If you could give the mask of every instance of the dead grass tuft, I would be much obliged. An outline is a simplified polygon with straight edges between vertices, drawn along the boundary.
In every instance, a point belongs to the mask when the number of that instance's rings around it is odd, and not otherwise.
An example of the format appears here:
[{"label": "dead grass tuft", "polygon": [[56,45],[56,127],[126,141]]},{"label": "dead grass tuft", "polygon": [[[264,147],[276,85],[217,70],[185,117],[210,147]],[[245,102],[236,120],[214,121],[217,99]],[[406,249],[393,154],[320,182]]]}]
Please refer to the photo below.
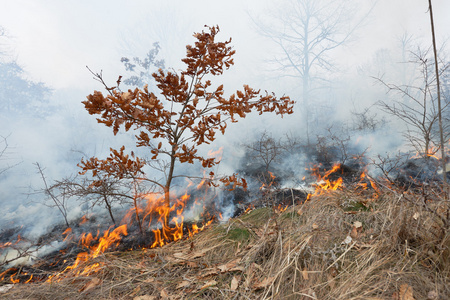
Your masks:
[{"label": "dead grass tuft", "polygon": [[109,253],[95,259],[103,265],[96,274],[85,277],[72,277],[68,275],[59,282],[45,283],[19,284],[0,295],[12,299],[174,299],[410,299],[450,299],[450,238],[448,230],[443,230],[442,218],[436,213],[442,203],[437,201],[431,211],[409,200],[419,195],[406,195],[390,190],[383,190],[375,199],[373,195],[344,191],[335,191],[290,208],[281,213],[269,208],[261,208],[223,224],[217,224],[190,239],[170,244],[162,248],[125,252]]}]

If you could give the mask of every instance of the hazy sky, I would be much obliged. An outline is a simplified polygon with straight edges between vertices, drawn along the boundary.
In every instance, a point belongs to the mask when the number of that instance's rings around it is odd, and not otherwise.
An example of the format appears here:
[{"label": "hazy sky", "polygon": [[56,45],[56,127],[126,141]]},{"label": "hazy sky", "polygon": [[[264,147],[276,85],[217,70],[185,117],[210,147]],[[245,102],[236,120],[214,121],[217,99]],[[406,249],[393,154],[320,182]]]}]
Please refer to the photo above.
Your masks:
[{"label": "hazy sky", "polygon": [[[199,0],[163,1],[142,0],[144,1],[90,0],[68,1],[58,0],[1,0],[0,23],[12,38],[9,42],[13,54],[34,79],[40,80],[55,88],[81,86],[87,85],[96,86],[85,68],[86,64],[95,69],[103,69],[105,73],[115,78],[120,69],[120,57],[128,53],[123,44],[130,40],[134,45],[136,52],[142,52],[145,45],[151,44],[152,36],[160,40],[163,34],[169,40],[170,52],[182,55],[184,51],[184,43],[192,41],[190,37],[193,31],[200,31],[203,25],[220,24],[224,37],[233,36],[236,50],[250,60],[255,56],[259,57],[265,53],[265,48],[270,48],[254,31],[247,13],[263,16],[283,1],[258,0],[204,1]],[[394,36],[406,30],[419,36],[427,36],[429,32],[427,9],[428,0],[379,0],[364,28],[357,33],[358,41],[352,44],[351,55],[347,55],[344,60],[364,60],[376,49],[393,42]],[[436,25],[439,37],[449,35],[450,0],[434,0]],[[367,7],[374,1],[368,0],[353,0],[360,5]],[[174,36],[170,37],[167,28],[172,30]]]}]

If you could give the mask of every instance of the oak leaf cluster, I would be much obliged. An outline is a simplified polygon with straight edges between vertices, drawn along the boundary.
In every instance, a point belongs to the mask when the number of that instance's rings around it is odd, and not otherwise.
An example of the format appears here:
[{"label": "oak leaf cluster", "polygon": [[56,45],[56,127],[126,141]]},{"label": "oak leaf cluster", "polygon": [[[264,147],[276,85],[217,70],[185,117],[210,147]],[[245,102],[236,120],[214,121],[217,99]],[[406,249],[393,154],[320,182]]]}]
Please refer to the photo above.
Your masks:
[{"label": "oak leaf cluster", "polygon": [[[260,114],[267,112],[274,112],[281,115],[292,113],[293,101],[287,96],[277,98],[275,94],[253,89],[247,85],[229,96],[225,96],[223,84],[213,87],[211,77],[220,75],[234,64],[233,57],[235,52],[230,45],[231,39],[224,42],[216,42],[216,36],[219,32],[219,26],[214,26],[194,35],[196,40],[194,46],[188,44],[186,58],[181,60],[186,64],[186,69],[180,72],[159,70],[152,74],[160,93],[156,94],[148,89],[148,85],[133,90],[121,91],[119,87],[120,78],[116,87],[109,88],[98,73],[96,78],[106,86],[107,94],[97,91],[87,97],[83,104],[89,113],[97,116],[97,121],[113,129],[115,135],[122,127],[125,131],[136,130],[136,146],[148,148],[152,155],[149,161],[140,159],[133,154],[126,155],[124,146],[118,151],[111,148],[111,155],[106,159],[91,158],[87,160],[82,160],[80,166],[84,173],[91,170],[94,175],[112,176],[118,178],[133,178],[142,177],[144,165],[151,165],[151,161],[165,159],[164,168],[160,170],[165,174],[163,182],[154,180],[149,181],[160,187],[165,194],[169,192],[172,180],[178,176],[174,171],[177,164],[199,162],[205,168],[211,168],[219,162],[214,159],[202,156],[198,152],[198,146],[205,144],[209,144],[215,140],[217,132],[225,133],[228,121],[237,122],[239,118],[245,118],[247,114],[256,111]],[[232,186],[245,185],[245,181],[234,175],[220,181]],[[210,172],[209,180],[214,177],[214,173]]]}]

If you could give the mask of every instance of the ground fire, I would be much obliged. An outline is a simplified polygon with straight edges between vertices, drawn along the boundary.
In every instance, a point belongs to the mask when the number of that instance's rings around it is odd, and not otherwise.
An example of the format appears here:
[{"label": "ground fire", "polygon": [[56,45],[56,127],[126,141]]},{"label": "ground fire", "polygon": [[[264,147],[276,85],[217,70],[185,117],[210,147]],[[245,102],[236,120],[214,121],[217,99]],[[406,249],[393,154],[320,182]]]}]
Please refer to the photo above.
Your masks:
[{"label": "ground fire", "polygon": [[[98,229],[96,234],[88,233],[83,233],[77,236],[70,227],[62,233],[63,240],[69,244],[75,242],[80,251],[71,265],[69,261],[53,262],[59,266],[68,264],[62,271],[46,276],[34,277],[16,268],[11,268],[0,273],[0,282],[8,278],[11,283],[25,283],[44,280],[48,282],[59,281],[63,278],[82,276],[89,276],[101,270],[103,264],[95,261],[94,259],[108,251],[116,249],[122,242],[122,238],[129,235],[128,227],[135,227],[136,216],[139,216],[141,225],[145,226],[145,233],[138,248],[143,249],[149,249],[166,245],[184,238],[189,238],[202,231],[210,225],[215,219],[214,214],[206,214],[200,218],[203,222],[199,225],[191,222],[185,226],[184,219],[185,210],[187,203],[192,210],[203,211],[203,201],[199,199],[191,200],[187,193],[175,199],[170,207],[166,207],[164,197],[157,197],[153,195],[141,195],[145,200],[137,213],[133,207],[124,217],[120,226],[106,230],[102,234]],[[20,241],[20,236],[14,244],[10,242],[0,245],[0,249],[8,249],[18,245]],[[84,215],[78,225],[86,223],[89,219]],[[207,187],[200,183],[196,188],[207,190]],[[58,260],[59,255],[55,254],[53,259]],[[64,248],[60,253],[66,253]],[[135,232],[138,236],[141,233]],[[201,209],[196,209],[199,205]]]},{"label": "ground fire", "polygon": [[[222,225],[225,234],[231,239],[238,239],[238,248],[232,252],[230,260],[222,263],[203,263],[203,257],[217,247],[224,247],[228,241],[206,246],[206,242],[215,238],[213,231],[204,230],[212,225],[214,219],[205,220],[201,225],[184,223],[187,208],[202,204],[202,199],[191,199],[191,195],[187,192],[177,199],[172,200],[173,204],[168,211],[163,200],[147,194],[145,205],[140,208],[139,215],[152,241],[131,251],[121,246],[130,235],[129,228],[133,228],[133,234],[140,235],[135,223],[135,212],[131,211],[126,215],[121,226],[96,233],[86,233],[76,237],[73,228],[63,231],[63,238],[67,241],[77,241],[78,252],[75,258],[64,261],[54,261],[55,266],[42,274],[35,271],[43,268],[42,261],[37,268],[11,268],[0,274],[3,286],[23,284],[25,286],[32,283],[44,285],[65,282],[80,283],[78,290],[79,295],[88,294],[90,290],[101,285],[113,266],[109,260],[118,260],[122,256],[141,257],[126,264],[130,270],[141,270],[134,278],[150,272],[153,276],[161,263],[171,265],[175,268],[184,268],[185,276],[177,282],[173,290],[159,292],[160,298],[173,291],[193,292],[211,288],[219,284],[217,280],[207,278],[225,277],[230,279],[234,291],[241,285],[250,292],[267,291],[279,279],[283,283],[282,272],[264,275],[262,267],[266,263],[263,257],[272,253],[267,251],[280,243],[279,251],[295,252],[306,247],[313,251],[314,244],[307,246],[313,234],[337,230],[338,224],[349,224],[348,233],[343,234],[341,246],[335,245],[330,256],[335,264],[326,265],[323,271],[332,274],[325,278],[329,281],[342,275],[339,267],[335,267],[339,260],[345,260],[347,265],[353,261],[345,255],[350,251],[363,254],[368,251],[371,256],[383,249],[376,244],[374,239],[378,238],[365,222],[357,221],[360,215],[377,213],[380,200],[384,204],[390,192],[398,199],[415,196],[413,191],[403,190],[401,198],[398,194],[398,188],[369,176],[365,170],[354,170],[342,164],[335,164],[328,170],[319,164],[307,168],[310,185],[309,192],[299,201],[286,205],[278,198],[270,209],[260,205],[255,201],[249,203],[239,216]],[[299,223],[289,230],[281,230],[288,220],[306,217],[314,210],[321,212],[311,217],[311,223]],[[350,221],[327,225],[337,218],[332,215],[323,219],[324,209],[329,213],[330,208],[340,207],[339,214]],[[257,189],[263,198],[270,192],[276,200],[282,187],[269,185]],[[303,284],[316,273],[306,263],[299,272]],[[298,226],[305,227],[304,238],[291,245],[290,240],[296,236],[295,231]],[[260,228],[248,223],[255,217],[266,226]],[[279,263],[286,268],[296,261],[294,255],[291,262],[284,259]],[[425,213],[414,212],[411,217],[415,220],[422,218]],[[238,237],[242,234],[246,235],[247,225],[252,232],[245,240]],[[247,239],[251,242],[253,234],[256,238],[257,245],[245,244]],[[78,223],[89,223],[89,217],[83,216]],[[248,267],[243,261],[250,258],[255,260]],[[194,281],[189,277],[192,271],[198,272]],[[151,277],[144,280],[152,285],[155,279]],[[250,283],[252,276],[258,276],[254,283]],[[204,189],[206,185],[198,184],[196,188]],[[281,235],[285,235],[283,241],[276,242]],[[326,258],[329,252],[323,252],[321,257]],[[166,226],[165,219],[169,219],[170,226]],[[12,242],[1,247],[14,246]],[[217,222],[214,231],[221,227]],[[400,291],[411,286],[402,286]],[[383,210],[381,214],[389,213]],[[140,293],[138,288],[134,293]],[[325,230],[326,226],[332,226]]]}]

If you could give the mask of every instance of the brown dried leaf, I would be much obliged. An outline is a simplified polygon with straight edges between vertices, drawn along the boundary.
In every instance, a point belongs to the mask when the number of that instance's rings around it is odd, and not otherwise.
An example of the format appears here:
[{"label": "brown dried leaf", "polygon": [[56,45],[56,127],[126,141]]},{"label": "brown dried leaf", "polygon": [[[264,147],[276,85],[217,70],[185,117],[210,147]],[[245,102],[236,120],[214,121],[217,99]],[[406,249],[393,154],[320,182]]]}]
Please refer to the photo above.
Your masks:
[{"label": "brown dried leaf", "polygon": [[164,299],[169,299],[169,295],[165,289],[162,289],[160,293],[161,298]]},{"label": "brown dried leaf", "polygon": [[241,251],[240,247],[241,243],[242,242],[238,242],[236,249],[235,256],[237,256]]},{"label": "brown dried leaf", "polygon": [[179,283],[176,287],[176,289],[184,288],[185,287],[189,286],[191,282],[187,281],[188,280],[183,280],[183,281]]},{"label": "brown dried leaf", "polygon": [[353,224],[354,227],[357,228],[357,229],[362,227],[362,223],[358,221],[355,221]]},{"label": "brown dried leaf", "polygon": [[262,272],[264,272],[263,267],[262,269],[261,265],[254,263],[252,263],[251,267],[252,265],[255,269],[256,268]]},{"label": "brown dried leaf", "polygon": [[219,270],[216,268],[212,268],[210,269],[206,269],[201,272],[202,273],[197,276],[198,279],[203,279],[210,276],[217,275],[219,274]]},{"label": "brown dried leaf", "polygon": [[146,295],[141,295],[143,296],[138,296],[133,298],[133,300],[156,300],[157,298],[156,296]]},{"label": "brown dried leaf", "polygon": [[238,286],[239,288],[240,279],[241,281],[241,276],[233,276],[232,280],[231,281],[230,289],[233,291],[237,290]]},{"label": "brown dried leaf", "polygon": [[137,285],[137,287],[133,289],[133,292],[129,295],[132,297],[140,292],[141,288],[140,284],[138,287]]},{"label": "brown dried leaf", "polygon": [[200,288],[202,290],[206,288],[208,288],[217,284],[218,283],[214,280],[211,280],[207,282]]},{"label": "brown dried leaf", "polygon": [[203,256],[209,251],[217,247],[217,246],[218,245],[214,246],[196,251],[188,253],[184,253],[180,252],[178,253],[174,253],[173,256],[174,257],[178,259],[187,260],[198,258]]},{"label": "brown dried leaf", "polygon": [[92,289],[99,285],[102,281],[98,278],[95,277],[93,278],[78,291],[81,292],[87,292]]},{"label": "brown dried leaf", "polygon": [[352,228],[350,235],[353,239],[354,239],[358,238],[361,234],[362,230],[362,223],[358,221],[355,221]]},{"label": "brown dried leaf", "polygon": [[400,292],[396,291],[392,294],[391,299],[394,300],[399,300],[399,293]]},{"label": "brown dried leaf", "polygon": [[352,229],[350,235],[351,238],[356,239],[358,236],[358,231],[356,227],[352,227]]},{"label": "brown dried leaf", "polygon": [[246,275],[247,275],[244,284],[245,288],[249,288],[251,283],[253,282],[253,279],[255,274],[254,270],[255,268],[253,264],[251,264],[247,270]]},{"label": "brown dried leaf", "polygon": [[193,252],[188,254],[186,253],[174,253],[173,256],[174,257],[178,259],[186,260],[200,257],[204,255],[205,254],[200,251],[196,251],[198,252]]},{"label": "brown dried leaf", "polygon": [[232,261],[222,265],[218,266],[219,269],[221,273],[229,272],[231,269],[235,268],[240,261],[242,259],[236,259]]},{"label": "brown dried leaf", "polygon": [[264,236],[265,230],[262,228],[257,228],[253,229],[253,230],[258,237],[262,238]]},{"label": "brown dried leaf", "polygon": [[187,260],[186,265],[192,268],[197,268],[199,267],[198,263],[190,261],[188,261]]},{"label": "brown dried leaf", "polygon": [[236,271],[243,272],[245,271],[245,268],[242,266],[238,266],[231,268],[227,271],[232,272]]},{"label": "brown dried leaf", "polygon": [[335,288],[335,278],[338,274],[338,272],[336,268],[335,267],[331,267],[327,275],[327,282],[330,288],[333,289]]},{"label": "brown dried leaf", "polygon": [[415,300],[413,296],[413,288],[407,284],[402,284],[399,289],[399,299],[402,300]]},{"label": "brown dried leaf", "polygon": [[306,268],[305,267],[302,271],[302,276],[304,280],[309,280],[309,277],[308,272]]},{"label": "brown dried leaf", "polygon": [[265,288],[270,285],[272,284],[275,279],[275,277],[266,277],[260,282],[252,286],[253,289],[256,290]]}]

